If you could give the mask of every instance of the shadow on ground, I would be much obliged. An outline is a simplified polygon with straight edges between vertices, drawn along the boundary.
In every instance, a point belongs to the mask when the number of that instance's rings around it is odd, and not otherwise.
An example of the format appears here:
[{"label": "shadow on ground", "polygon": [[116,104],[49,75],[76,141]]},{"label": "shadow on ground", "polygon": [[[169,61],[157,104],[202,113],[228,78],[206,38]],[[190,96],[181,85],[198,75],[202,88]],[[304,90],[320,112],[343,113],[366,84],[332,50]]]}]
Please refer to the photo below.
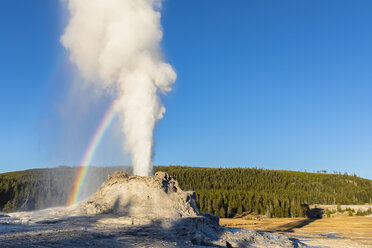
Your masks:
[{"label": "shadow on ground", "polygon": [[[137,226],[135,225],[124,225],[119,223],[115,223],[115,217],[104,214],[93,216],[78,216],[56,220],[45,221],[29,225],[25,224],[20,224],[16,226],[9,226],[10,232],[0,234],[0,247],[28,247],[32,246],[43,247],[175,247],[202,246],[225,247],[211,243],[219,238],[215,237],[202,232],[208,232],[200,219],[187,218],[169,223],[157,221],[150,224]],[[98,223],[104,219],[108,220],[103,224]],[[109,223],[111,218],[113,223]]]},{"label": "shadow on ground", "polygon": [[118,199],[111,209],[102,214],[58,217],[54,216],[47,216],[41,220],[34,222],[28,222],[24,220],[18,222],[0,223],[0,247],[112,247],[178,247],[201,246],[226,247],[213,244],[213,241],[219,240],[219,233],[218,218],[213,218],[207,215],[205,216],[167,220],[146,220],[130,217],[130,213],[121,211],[120,218],[115,213],[118,208],[123,208],[130,209],[130,205],[121,206]]},{"label": "shadow on ground", "polygon": [[293,229],[298,229],[310,224],[311,223],[322,218],[323,216],[324,210],[320,208],[314,208],[310,210],[308,214],[308,218],[303,220],[293,222],[280,226],[277,231],[286,232],[292,232],[295,230]]}]

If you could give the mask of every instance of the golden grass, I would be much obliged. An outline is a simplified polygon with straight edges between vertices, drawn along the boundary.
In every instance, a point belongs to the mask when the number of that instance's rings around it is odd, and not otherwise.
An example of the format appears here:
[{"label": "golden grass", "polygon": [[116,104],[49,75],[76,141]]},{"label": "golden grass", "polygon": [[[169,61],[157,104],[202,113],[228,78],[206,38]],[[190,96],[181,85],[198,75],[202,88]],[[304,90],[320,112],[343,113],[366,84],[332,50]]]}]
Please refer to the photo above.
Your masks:
[{"label": "golden grass", "polygon": [[[255,220],[251,220],[242,218],[230,219],[220,219],[220,225],[237,228],[241,228],[253,230],[272,231],[285,234],[295,238],[304,237],[310,238],[312,240],[304,242],[313,245],[327,245],[331,247],[372,247],[372,217],[360,216],[334,216],[336,217],[318,219],[296,218],[264,218]],[[326,237],[324,235],[331,233],[338,233],[336,236],[341,238],[335,239]]]}]

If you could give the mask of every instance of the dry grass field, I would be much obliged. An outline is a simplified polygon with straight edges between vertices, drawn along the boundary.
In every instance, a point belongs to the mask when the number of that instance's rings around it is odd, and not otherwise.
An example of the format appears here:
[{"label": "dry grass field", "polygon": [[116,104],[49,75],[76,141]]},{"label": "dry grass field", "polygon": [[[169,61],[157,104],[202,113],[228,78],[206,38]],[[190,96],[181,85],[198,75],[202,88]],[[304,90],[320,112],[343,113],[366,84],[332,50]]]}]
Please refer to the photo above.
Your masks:
[{"label": "dry grass field", "polygon": [[227,227],[250,229],[270,232],[281,233],[300,240],[301,242],[311,246],[332,247],[372,247],[372,216],[336,216],[328,218],[326,217],[319,219],[297,218],[261,218],[253,219],[245,218],[223,219],[220,220],[220,224]]}]

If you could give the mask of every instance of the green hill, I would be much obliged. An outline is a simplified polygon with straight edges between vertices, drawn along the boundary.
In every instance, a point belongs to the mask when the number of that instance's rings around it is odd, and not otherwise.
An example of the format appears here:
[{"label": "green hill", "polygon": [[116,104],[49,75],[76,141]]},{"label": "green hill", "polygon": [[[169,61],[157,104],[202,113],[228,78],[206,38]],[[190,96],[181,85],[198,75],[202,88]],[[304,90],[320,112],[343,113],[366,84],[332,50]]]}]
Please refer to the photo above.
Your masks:
[{"label": "green hill", "polygon": [[[212,213],[220,217],[230,217],[243,212],[254,212],[258,214],[264,214],[270,217],[293,217],[306,215],[307,204],[363,204],[372,202],[372,181],[355,176],[332,174],[269,170],[252,168],[235,168],[227,169],[174,166],[155,166],[154,171],[165,171],[177,179],[181,187],[185,190],[192,190],[196,192],[198,202],[202,211]],[[76,172],[76,167],[60,167],[49,169],[37,169],[0,174],[0,209],[4,212],[20,210],[32,210],[65,204],[73,183]],[[88,172],[89,184],[85,184],[82,190],[83,195],[88,196],[94,192],[111,172],[118,170],[130,171],[130,167],[90,167]]]},{"label": "green hill", "polygon": [[[66,203],[74,183],[77,167],[61,166],[57,168],[35,169],[0,174],[0,211],[6,212],[36,210],[56,206],[64,206]],[[98,167],[90,166],[86,178],[90,179],[85,182],[81,190],[81,196],[88,196],[96,191],[101,184],[107,177],[107,175],[119,170],[124,171],[130,171],[132,168],[123,166],[113,167]]]},{"label": "green hill", "polygon": [[258,214],[264,214],[270,217],[293,217],[306,215],[306,204],[362,204],[372,202],[372,181],[355,176],[333,174],[313,173],[290,171],[284,171],[248,168],[238,168],[224,169],[172,166],[168,167],[156,167],[155,170],[166,171],[177,179],[184,190],[194,190],[197,195],[197,199],[203,212],[209,212],[221,217],[230,217],[243,212],[254,212]]}]

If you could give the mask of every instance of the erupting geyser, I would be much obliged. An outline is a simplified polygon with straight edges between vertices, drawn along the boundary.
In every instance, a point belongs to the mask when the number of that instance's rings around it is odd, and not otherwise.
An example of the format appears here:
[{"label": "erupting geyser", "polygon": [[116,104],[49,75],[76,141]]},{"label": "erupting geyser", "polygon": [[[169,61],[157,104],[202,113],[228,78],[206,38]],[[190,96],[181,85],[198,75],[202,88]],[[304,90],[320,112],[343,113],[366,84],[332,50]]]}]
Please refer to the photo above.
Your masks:
[{"label": "erupting geyser", "polygon": [[120,118],[125,136],[125,149],[131,154],[134,174],[142,176],[148,176],[152,174],[153,140],[153,130],[157,121],[163,117],[165,109],[161,103],[158,93],[168,93],[176,79],[176,74],[170,65],[163,61],[160,45],[162,34],[159,9],[161,8],[161,0],[69,0],[68,5],[70,16],[69,22],[61,41],[69,52],[71,61],[76,64],[83,78],[95,86],[104,90],[109,88],[114,89]]}]

